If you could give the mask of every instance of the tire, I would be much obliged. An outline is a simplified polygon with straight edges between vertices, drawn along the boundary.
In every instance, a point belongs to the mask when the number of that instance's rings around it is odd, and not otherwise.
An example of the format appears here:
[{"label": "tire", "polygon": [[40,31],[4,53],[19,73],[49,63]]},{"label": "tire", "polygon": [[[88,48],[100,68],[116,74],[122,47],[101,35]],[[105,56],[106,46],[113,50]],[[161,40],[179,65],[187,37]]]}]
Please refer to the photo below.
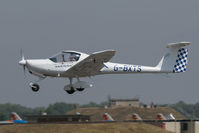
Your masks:
[{"label": "tire", "polygon": [[72,86],[70,90],[66,90],[67,93],[69,94],[73,94],[75,91],[73,87]]},{"label": "tire", "polygon": [[79,91],[82,91],[86,88],[75,88]]},{"label": "tire", "polygon": [[37,92],[38,92],[40,88],[38,84],[33,84],[31,88],[32,88],[32,91]]}]

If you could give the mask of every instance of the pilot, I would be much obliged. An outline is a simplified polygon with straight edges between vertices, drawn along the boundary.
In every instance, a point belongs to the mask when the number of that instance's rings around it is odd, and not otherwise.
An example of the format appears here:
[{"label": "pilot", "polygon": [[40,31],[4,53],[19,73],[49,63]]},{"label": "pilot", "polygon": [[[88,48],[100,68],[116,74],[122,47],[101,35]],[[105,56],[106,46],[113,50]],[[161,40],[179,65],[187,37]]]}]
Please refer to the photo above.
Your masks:
[{"label": "pilot", "polygon": [[72,61],[78,61],[79,57],[79,55],[77,54],[71,54],[69,58],[71,62]]}]

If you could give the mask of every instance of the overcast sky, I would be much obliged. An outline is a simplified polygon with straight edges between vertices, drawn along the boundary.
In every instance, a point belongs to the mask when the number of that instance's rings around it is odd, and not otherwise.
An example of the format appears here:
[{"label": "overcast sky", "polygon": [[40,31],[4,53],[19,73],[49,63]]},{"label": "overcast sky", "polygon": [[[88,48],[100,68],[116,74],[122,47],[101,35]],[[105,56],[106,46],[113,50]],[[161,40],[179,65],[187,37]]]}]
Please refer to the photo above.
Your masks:
[{"label": "overcast sky", "polygon": [[[194,103],[199,102],[198,74],[199,62],[198,47],[199,39],[199,0],[168,0],[164,1],[154,0],[57,0],[34,0],[30,1],[24,0],[6,0],[0,2],[0,59],[1,63],[0,72],[0,103],[15,103],[31,107],[42,106],[46,106],[51,103],[63,101],[63,102],[84,104],[93,101],[98,103],[106,100],[108,95],[114,98],[129,98],[140,97],[141,102],[148,103],[154,102],[159,104],[174,103],[182,100],[188,103]],[[189,41],[193,43],[189,48],[189,63],[187,73],[164,75],[143,74],[115,75],[103,75],[84,80],[94,83],[94,87],[86,90],[82,92],[78,92],[73,95],[67,94],[62,88],[69,83],[68,79],[48,78],[40,83],[41,90],[37,93],[32,92],[28,85],[30,81],[34,81],[36,78],[27,73],[25,80],[22,67],[17,64],[20,59],[20,48],[23,49],[26,59],[35,58],[47,58],[55,54],[61,50],[74,50],[89,53],[106,49],[112,49],[116,50],[116,54],[111,61],[121,63],[129,63],[143,65],[155,66],[164,54],[166,50],[166,44],[181,41]]]}]

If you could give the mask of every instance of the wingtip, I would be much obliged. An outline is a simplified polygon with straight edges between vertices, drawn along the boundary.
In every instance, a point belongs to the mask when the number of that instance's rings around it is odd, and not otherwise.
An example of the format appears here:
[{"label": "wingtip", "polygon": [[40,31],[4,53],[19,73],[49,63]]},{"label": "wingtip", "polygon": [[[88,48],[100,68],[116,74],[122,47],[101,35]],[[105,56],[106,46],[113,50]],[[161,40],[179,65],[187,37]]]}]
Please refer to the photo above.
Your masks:
[{"label": "wingtip", "polygon": [[113,49],[108,49],[104,51],[108,51],[117,52]]},{"label": "wingtip", "polygon": [[108,49],[107,51],[113,52],[115,55],[116,51],[112,49]]}]

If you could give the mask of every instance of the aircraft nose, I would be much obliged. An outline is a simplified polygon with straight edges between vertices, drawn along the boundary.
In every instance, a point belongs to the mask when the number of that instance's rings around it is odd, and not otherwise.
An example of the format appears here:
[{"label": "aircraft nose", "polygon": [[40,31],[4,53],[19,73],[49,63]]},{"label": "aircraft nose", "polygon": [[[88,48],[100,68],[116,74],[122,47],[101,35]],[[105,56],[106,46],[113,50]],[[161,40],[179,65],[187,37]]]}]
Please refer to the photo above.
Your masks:
[{"label": "aircraft nose", "polygon": [[40,60],[28,60],[27,59],[26,64],[29,68],[40,69],[42,64],[42,61]]}]

